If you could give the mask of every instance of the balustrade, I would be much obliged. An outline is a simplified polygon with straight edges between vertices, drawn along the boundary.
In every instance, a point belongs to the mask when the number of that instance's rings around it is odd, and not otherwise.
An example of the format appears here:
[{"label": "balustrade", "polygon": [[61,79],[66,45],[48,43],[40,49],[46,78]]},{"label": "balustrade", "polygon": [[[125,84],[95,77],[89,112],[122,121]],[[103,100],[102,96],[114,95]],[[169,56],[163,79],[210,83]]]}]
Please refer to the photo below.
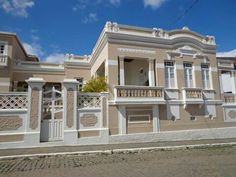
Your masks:
[{"label": "balustrade", "polygon": [[158,98],[163,97],[163,88],[157,87],[140,87],[136,86],[132,87],[128,86],[118,86],[117,88],[116,86],[117,92],[117,97],[160,97]]}]

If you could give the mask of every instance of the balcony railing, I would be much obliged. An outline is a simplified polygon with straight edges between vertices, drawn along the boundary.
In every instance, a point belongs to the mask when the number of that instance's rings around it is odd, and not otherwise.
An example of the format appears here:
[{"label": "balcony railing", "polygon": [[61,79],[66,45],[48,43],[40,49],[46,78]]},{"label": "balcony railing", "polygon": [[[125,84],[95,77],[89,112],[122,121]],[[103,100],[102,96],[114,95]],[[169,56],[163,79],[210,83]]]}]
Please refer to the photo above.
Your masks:
[{"label": "balcony railing", "polygon": [[129,98],[132,97],[144,97],[149,98],[147,97],[163,98],[163,88],[161,87],[157,87],[139,86],[116,86],[116,96],[119,97]]},{"label": "balcony railing", "polygon": [[223,95],[224,103],[229,104],[236,103],[236,94],[230,93],[224,93]]},{"label": "balcony railing", "polygon": [[0,55],[0,66],[7,66],[8,62],[8,56],[6,55]]},{"label": "balcony railing", "polygon": [[185,98],[188,99],[202,99],[203,98],[202,95],[202,89],[196,88],[184,88]]}]

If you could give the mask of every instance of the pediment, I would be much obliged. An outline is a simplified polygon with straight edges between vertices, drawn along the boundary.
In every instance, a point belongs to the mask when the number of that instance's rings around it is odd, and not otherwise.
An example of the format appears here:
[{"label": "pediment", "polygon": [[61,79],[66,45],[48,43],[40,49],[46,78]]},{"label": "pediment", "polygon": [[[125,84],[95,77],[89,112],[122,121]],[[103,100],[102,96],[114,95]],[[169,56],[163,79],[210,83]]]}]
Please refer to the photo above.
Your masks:
[{"label": "pediment", "polygon": [[181,57],[186,56],[192,56],[194,58],[203,58],[207,59],[208,57],[200,51],[197,49],[193,47],[188,45],[183,45],[185,46],[182,46],[178,48],[171,51],[167,51],[167,55],[169,60],[172,56],[176,56],[176,55]]}]

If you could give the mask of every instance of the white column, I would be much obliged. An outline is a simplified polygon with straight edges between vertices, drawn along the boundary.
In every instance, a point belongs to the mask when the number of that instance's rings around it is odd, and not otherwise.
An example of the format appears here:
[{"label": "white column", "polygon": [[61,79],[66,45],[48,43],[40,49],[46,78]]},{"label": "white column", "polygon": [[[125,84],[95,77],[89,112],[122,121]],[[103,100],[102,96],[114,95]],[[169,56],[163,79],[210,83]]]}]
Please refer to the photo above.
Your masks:
[{"label": "white column", "polygon": [[40,142],[40,130],[41,126],[42,106],[42,88],[45,82],[44,81],[42,78],[29,78],[29,79],[25,81],[28,83],[28,113],[26,130],[27,134],[25,134],[25,136],[24,140],[27,145],[38,145]]},{"label": "white column", "polygon": [[120,69],[119,73],[120,71],[120,85],[123,86],[125,85],[125,80],[124,65],[124,57],[119,57]]},{"label": "white column", "polygon": [[153,105],[153,132],[155,133],[156,132],[160,132],[160,128],[159,117],[159,106],[157,105]]},{"label": "white column", "polygon": [[77,143],[78,139],[77,124],[77,111],[78,113],[77,106],[77,89],[78,81],[75,80],[77,79],[64,79],[63,84],[63,107],[64,112],[63,116],[64,128],[64,142],[72,144]]},{"label": "white column", "polygon": [[119,134],[123,135],[127,133],[126,128],[127,130],[126,119],[126,111],[125,106],[121,105],[123,106],[118,106],[118,112],[119,126]]},{"label": "white column", "polygon": [[232,73],[232,82],[233,80],[232,85],[232,91],[235,95],[236,93],[236,71],[233,70],[231,73]]},{"label": "white column", "polygon": [[152,59],[149,59],[149,86],[155,86],[155,78],[154,65],[154,61],[156,60]]}]

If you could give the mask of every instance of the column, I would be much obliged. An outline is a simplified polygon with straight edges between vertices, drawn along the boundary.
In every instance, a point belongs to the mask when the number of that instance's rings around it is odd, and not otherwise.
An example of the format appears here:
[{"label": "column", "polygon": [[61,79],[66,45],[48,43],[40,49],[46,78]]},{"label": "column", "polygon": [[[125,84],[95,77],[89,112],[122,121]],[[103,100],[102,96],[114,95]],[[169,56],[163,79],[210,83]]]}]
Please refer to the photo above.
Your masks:
[{"label": "column", "polygon": [[157,105],[153,105],[153,132],[156,133],[156,132],[160,132],[160,128],[159,117],[159,106]]},{"label": "column", "polygon": [[127,132],[126,129],[127,131],[126,118],[126,111],[125,106],[121,105],[119,106],[118,107],[118,116],[119,122],[118,120],[119,124],[119,133],[120,135],[124,135],[128,133]]},{"label": "column", "polygon": [[233,86],[232,84],[233,89],[233,93],[236,94],[236,70],[233,70],[232,72],[232,76],[233,84],[232,82]]},{"label": "column", "polygon": [[103,142],[108,143],[109,139],[109,135],[108,122],[108,97],[109,93],[107,92],[102,92],[100,93],[101,99],[101,119],[100,126],[101,124],[100,137],[101,137]]},{"label": "column", "polygon": [[77,79],[64,79],[63,84],[63,104],[64,112],[63,116],[64,126],[64,142],[68,143],[73,144],[77,143],[78,139],[77,124],[77,111],[78,113],[77,106],[77,89],[78,81],[75,80]]},{"label": "column", "polygon": [[148,59],[149,63],[149,73],[148,71],[149,75],[149,86],[155,86],[155,76],[154,67],[154,63],[155,59]]},{"label": "column", "polygon": [[43,79],[41,78],[29,78],[29,79],[25,81],[28,83],[28,110],[27,125],[25,137],[25,141],[27,145],[38,145],[40,142],[40,135],[42,107],[42,87],[44,84],[45,83]]},{"label": "column", "polygon": [[125,85],[125,80],[124,65],[124,57],[119,57],[120,69],[119,74],[120,72],[120,85],[123,86]]}]

